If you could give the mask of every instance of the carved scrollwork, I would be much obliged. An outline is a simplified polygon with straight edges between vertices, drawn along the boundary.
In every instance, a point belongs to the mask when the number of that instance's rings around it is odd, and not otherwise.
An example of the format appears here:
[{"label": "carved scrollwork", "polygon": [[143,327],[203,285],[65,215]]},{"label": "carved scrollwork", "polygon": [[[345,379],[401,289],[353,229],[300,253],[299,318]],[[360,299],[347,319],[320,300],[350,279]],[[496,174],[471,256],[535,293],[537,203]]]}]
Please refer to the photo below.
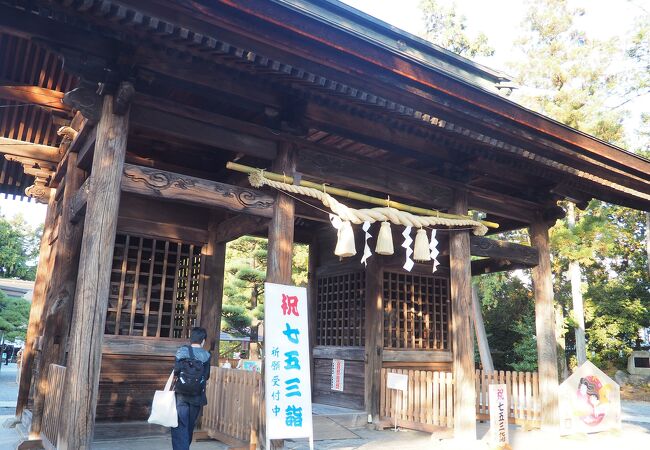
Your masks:
[{"label": "carved scrollwork", "polygon": [[256,192],[242,188],[237,188],[221,184],[217,184],[214,189],[218,193],[227,198],[234,198],[243,206],[247,208],[262,209],[273,207],[274,201],[272,200],[267,200],[269,197],[262,197]]},{"label": "carved scrollwork", "polygon": [[275,201],[269,201],[263,200],[254,192],[247,190],[243,190],[238,193],[237,198],[240,203],[248,208],[263,209],[273,207]]},{"label": "carved scrollwork", "polygon": [[173,187],[186,190],[195,185],[194,181],[190,179],[181,177],[168,172],[153,171],[143,172],[130,172],[125,169],[124,175],[129,179],[135,182],[142,182],[150,189],[160,195],[163,190]]},{"label": "carved scrollwork", "polygon": [[50,188],[38,182],[33,185],[29,186],[25,189],[25,194],[30,197],[34,199],[39,203],[46,204],[49,202],[50,192]]}]

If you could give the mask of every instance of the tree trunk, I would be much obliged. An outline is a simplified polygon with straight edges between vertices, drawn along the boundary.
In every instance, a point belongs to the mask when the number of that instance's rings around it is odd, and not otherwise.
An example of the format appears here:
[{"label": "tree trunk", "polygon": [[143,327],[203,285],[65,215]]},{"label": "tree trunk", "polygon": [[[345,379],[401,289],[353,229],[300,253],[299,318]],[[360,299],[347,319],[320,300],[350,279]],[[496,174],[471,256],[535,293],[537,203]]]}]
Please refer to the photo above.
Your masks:
[{"label": "tree trunk", "polygon": [[[572,294],[573,312],[574,319],[576,323],[575,332],[576,354],[578,365],[583,364],[586,360],[586,345],[585,336],[584,313],[582,290],[581,268],[578,261],[571,261],[569,264],[569,270]],[[571,202],[568,203],[567,219],[568,225],[570,230],[574,230],[576,218],[575,205]]]}]

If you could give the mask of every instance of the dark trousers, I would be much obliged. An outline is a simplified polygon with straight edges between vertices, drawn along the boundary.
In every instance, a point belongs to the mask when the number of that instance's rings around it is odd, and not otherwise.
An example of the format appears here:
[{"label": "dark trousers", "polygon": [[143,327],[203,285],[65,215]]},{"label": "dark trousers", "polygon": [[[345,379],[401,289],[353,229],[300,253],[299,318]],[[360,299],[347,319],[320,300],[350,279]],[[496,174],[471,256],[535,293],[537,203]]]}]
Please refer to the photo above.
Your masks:
[{"label": "dark trousers", "polygon": [[195,425],[201,410],[202,406],[188,404],[187,402],[177,400],[178,426],[171,429],[172,443],[173,450],[189,450]]}]

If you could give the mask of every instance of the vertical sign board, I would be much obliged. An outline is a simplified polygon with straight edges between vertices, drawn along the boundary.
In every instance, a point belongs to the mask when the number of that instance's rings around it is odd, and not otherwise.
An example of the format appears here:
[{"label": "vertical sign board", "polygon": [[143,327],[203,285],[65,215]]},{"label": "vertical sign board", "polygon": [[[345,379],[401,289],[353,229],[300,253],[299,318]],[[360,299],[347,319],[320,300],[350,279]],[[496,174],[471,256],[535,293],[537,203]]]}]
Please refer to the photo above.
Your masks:
[{"label": "vertical sign board", "polygon": [[397,423],[398,415],[403,411],[404,407],[404,396],[408,388],[408,375],[389,372],[387,375],[387,388],[395,390],[401,392],[400,399],[400,407],[398,412],[397,409],[397,398],[395,398],[394,403],[394,410],[393,412],[395,420],[394,425],[394,430],[397,431]]},{"label": "vertical sign board", "polygon": [[492,439],[495,446],[500,447],[508,446],[509,440],[508,428],[509,408],[506,386],[505,384],[491,384],[489,387],[489,400],[490,422],[490,427],[492,434]]},{"label": "vertical sign board", "polygon": [[313,448],[313,435],[308,330],[308,310],[306,288],[270,283],[265,283],[265,304],[264,308],[265,336],[265,381],[266,403],[266,432],[267,446],[271,439],[300,438],[310,438],[310,448]]},{"label": "vertical sign board", "polygon": [[331,390],[336,391],[343,392],[344,388],[344,373],[345,361],[338,359],[333,359],[332,362]]}]

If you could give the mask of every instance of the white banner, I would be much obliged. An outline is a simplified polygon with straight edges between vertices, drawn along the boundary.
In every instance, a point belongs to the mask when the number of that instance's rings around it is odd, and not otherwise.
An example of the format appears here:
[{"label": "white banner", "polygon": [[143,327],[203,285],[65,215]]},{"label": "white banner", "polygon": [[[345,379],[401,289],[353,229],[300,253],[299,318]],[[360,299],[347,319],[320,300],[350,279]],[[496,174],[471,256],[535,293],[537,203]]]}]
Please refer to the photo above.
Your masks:
[{"label": "white banner", "polygon": [[509,442],[508,426],[509,408],[506,386],[505,384],[491,384],[489,387],[489,401],[490,423],[490,427],[492,435],[493,444],[498,447],[506,446]]},{"label": "white banner", "polygon": [[344,379],[345,361],[338,359],[332,359],[332,371],[331,386],[331,390],[335,391],[344,392]]},{"label": "white banner", "polygon": [[313,438],[308,329],[308,310],[306,289],[299,287],[265,283],[265,298],[264,315],[265,333],[264,340],[265,362],[266,422],[267,439],[302,438]]}]

